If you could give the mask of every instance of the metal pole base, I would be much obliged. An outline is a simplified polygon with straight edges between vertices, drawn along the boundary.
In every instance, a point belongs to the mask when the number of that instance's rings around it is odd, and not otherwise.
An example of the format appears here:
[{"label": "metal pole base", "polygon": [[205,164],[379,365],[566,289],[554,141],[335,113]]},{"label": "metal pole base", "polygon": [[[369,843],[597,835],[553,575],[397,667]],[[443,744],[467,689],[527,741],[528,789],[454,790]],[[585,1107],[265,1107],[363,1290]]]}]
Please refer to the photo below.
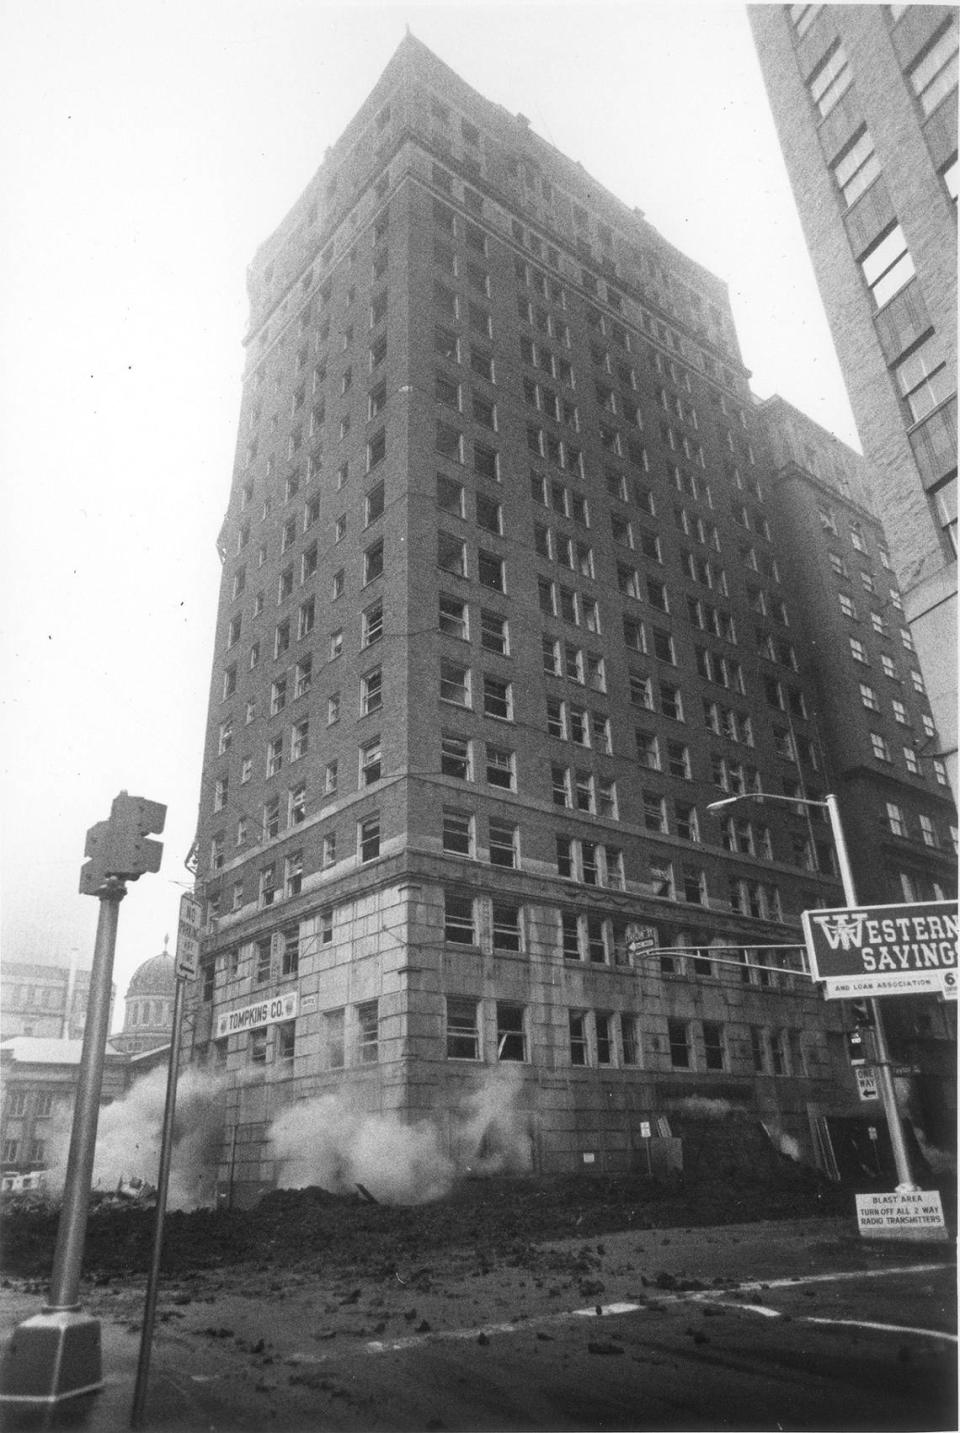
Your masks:
[{"label": "metal pole base", "polygon": [[101,1351],[101,1327],[99,1319],[82,1313],[61,1311],[36,1315],[17,1325],[0,1358],[0,1404],[51,1405],[66,1399],[97,1391],[103,1387]]}]

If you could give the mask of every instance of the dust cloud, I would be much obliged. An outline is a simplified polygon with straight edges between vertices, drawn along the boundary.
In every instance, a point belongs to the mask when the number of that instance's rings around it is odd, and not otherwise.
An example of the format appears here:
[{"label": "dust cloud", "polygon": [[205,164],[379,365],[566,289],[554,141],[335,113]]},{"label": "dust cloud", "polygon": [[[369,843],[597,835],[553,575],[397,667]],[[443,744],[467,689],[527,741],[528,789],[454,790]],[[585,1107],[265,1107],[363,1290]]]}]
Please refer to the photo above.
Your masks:
[{"label": "dust cloud", "polygon": [[276,1117],[267,1132],[277,1164],[277,1186],[294,1188],[315,1184],[334,1193],[353,1192],[359,1183],[380,1202],[413,1206],[443,1197],[462,1175],[525,1171],[531,1167],[532,1154],[529,1112],[519,1109],[518,1098],[523,1080],[519,1072],[498,1069],[489,1073],[453,1113],[447,1139],[436,1121],[428,1118],[408,1124],[395,1114],[364,1111],[357,1096],[347,1091],[294,1102]]},{"label": "dust cloud", "polygon": [[[92,1187],[96,1191],[111,1192],[121,1183],[139,1178],[155,1185],[158,1176],[159,1154],[168,1071],[164,1065],[143,1076],[120,1098],[100,1108]],[[188,1068],[179,1075],[168,1200],[171,1209],[191,1208],[213,1201],[216,1170],[223,1138],[225,1081],[215,1076]],[[45,1184],[53,1196],[63,1191],[70,1140],[73,1109],[66,1109],[56,1121],[50,1137],[51,1158]]]}]

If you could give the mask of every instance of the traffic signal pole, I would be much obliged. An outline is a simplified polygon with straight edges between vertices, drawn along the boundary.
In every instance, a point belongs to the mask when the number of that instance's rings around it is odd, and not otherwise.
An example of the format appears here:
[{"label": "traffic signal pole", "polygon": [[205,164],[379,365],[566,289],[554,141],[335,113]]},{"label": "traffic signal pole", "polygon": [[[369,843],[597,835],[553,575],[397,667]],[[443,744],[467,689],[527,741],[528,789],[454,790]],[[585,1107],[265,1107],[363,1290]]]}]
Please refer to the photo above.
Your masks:
[{"label": "traffic signal pole", "polygon": [[109,1024],[112,980],[120,902],[126,894],[125,881],[159,869],[161,845],[144,839],[146,832],[162,830],[166,808],[122,793],[115,799],[110,820],[90,829],[85,850],[90,859],[81,870],[80,893],[97,895],[100,903],[87,1014],[60,1219],[48,1298],[40,1313],[17,1326],[0,1356],[0,1405],[47,1406],[96,1391],[103,1386],[100,1321],[80,1310],[79,1290]]},{"label": "traffic signal pole", "polygon": [[[881,1001],[871,997],[870,1004],[873,1023],[877,1077],[898,1178],[897,1191],[905,1193],[916,1191],[919,1187],[914,1181],[893,1081],[890,1058],[881,1011]],[[824,803],[828,812],[846,903],[851,909],[859,904],[836,797],[828,793]]]},{"label": "traffic signal pole", "polygon": [[43,1314],[74,1312],[79,1309],[79,1283],[93,1170],[107,1036],[109,1032],[110,1000],[120,900],[127,894],[121,879],[111,876],[102,890],[78,1085],[61,1212],[49,1293]]}]

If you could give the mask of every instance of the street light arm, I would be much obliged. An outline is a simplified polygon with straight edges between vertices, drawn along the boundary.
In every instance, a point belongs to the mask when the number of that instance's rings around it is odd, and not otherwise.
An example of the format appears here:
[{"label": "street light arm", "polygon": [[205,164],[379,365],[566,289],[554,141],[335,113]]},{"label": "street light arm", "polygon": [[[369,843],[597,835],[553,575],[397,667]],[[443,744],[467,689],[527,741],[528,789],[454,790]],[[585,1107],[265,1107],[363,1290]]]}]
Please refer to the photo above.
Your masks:
[{"label": "street light arm", "polygon": [[745,793],[708,803],[705,809],[710,812],[714,812],[741,802],[751,800],[777,801],[792,805],[812,806],[829,809],[829,803],[836,799],[828,795],[825,800],[818,800],[796,796],[790,796],[762,791]]}]

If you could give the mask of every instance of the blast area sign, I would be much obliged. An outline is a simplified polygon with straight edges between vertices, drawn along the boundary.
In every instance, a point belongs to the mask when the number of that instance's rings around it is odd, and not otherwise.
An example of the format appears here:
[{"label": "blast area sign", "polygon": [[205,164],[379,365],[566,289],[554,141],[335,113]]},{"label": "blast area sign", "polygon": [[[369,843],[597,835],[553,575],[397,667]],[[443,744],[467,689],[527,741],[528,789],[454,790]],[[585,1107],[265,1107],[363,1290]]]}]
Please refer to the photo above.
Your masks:
[{"label": "blast area sign", "polygon": [[825,999],[850,999],[943,991],[945,984],[955,979],[958,960],[958,906],[956,901],[805,911],[802,916],[807,952],[814,978],[823,981]]}]

